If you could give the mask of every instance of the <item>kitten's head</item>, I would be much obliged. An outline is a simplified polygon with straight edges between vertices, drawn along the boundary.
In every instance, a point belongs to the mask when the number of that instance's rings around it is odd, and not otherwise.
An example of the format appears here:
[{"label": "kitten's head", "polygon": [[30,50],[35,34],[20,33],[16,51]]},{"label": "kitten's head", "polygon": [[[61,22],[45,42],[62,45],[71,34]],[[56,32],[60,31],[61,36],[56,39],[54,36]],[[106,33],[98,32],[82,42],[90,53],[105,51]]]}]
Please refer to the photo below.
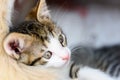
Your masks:
[{"label": "kitten's head", "polygon": [[70,57],[70,52],[68,48],[67,47],[67,43],[66,38],[61,29],[56,26],[52,21],[50,18],[49,12],[47,10],[46,3],[45,5],[45,0],[41,0],[41,1],[38,7],[36,9],[38,10],[35,12],[37,15],[37,16],[35,20],[32,19],[35,17],[29,17],[33,20],[30,20],[26,21],[15,27],[13,27],[13,28],[6,38],[4,42],[4,48],[8,55],[10,56],[19,62],[26,63],[24,64],[31,65],[43,65],[47,67],[60,67],[64,65],[69,61]]}]

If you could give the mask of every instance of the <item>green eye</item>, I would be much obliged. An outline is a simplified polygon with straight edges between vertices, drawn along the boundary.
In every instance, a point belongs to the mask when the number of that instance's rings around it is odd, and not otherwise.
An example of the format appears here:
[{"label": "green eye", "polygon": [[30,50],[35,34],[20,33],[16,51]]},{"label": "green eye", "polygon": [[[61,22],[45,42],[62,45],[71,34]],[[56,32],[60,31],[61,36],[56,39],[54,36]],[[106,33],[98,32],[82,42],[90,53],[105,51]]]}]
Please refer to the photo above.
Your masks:
[{"label": "green eye", "polygon": [[48,51],[43,55],[44,58],[49,59],[52,57],[52,52]]}]

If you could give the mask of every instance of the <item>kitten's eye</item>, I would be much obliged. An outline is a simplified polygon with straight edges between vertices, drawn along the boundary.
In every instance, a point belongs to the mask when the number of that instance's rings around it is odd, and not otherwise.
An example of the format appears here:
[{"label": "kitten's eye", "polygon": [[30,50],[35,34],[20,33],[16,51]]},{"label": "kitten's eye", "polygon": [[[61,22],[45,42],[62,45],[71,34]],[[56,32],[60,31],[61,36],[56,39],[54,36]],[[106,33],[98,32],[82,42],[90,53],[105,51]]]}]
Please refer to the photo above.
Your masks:
[{"label": "kitten's eye", "polygon": [[59,35],[59,40],[61,44],[63,47],[66,46],[66,40],[64,35],[62,34]]},{"label": "kitten's eye", "polygon": [[44,58],[49,59],[51,58],[52,54],[52,52],[48,51],[43,55]]},{"label": "kitten's eye", "polygon": [[61,44],[63,43],[64,39],[63,35],[59,35],[59,40]]}]

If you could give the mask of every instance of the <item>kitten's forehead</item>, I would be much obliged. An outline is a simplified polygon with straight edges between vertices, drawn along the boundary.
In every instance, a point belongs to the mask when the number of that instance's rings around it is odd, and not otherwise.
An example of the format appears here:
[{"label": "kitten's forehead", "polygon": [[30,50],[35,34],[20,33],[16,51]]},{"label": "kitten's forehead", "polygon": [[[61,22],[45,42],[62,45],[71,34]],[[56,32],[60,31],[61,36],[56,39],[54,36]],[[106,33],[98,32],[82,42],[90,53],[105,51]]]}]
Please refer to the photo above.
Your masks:
[{"label": "kitten's forehead", "polygon": [[57,27],[56,26],[52,21],[48,20],[44,20],[40,22],[34,21],[26,21],[21,24],[18,26],[17,26],[9,31],[14,32],[16,32],[30,35],[35,36],[40,38],[41,37],[46,37],[50,34],[54,34],[59,35],[61,32],[61,30]]}]

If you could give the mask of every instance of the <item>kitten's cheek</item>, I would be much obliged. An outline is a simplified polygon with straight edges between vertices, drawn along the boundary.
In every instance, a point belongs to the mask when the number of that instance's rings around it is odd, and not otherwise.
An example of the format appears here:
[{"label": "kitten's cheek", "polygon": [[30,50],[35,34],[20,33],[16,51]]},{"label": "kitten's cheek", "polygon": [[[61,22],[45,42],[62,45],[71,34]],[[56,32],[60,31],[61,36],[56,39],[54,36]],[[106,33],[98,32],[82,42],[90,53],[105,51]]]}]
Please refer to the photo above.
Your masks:
[{"label": "kitten's cheek", "polygon": [[68,54],[70,55],[71,53],[70,49],[67,47],[65,48]]}]

